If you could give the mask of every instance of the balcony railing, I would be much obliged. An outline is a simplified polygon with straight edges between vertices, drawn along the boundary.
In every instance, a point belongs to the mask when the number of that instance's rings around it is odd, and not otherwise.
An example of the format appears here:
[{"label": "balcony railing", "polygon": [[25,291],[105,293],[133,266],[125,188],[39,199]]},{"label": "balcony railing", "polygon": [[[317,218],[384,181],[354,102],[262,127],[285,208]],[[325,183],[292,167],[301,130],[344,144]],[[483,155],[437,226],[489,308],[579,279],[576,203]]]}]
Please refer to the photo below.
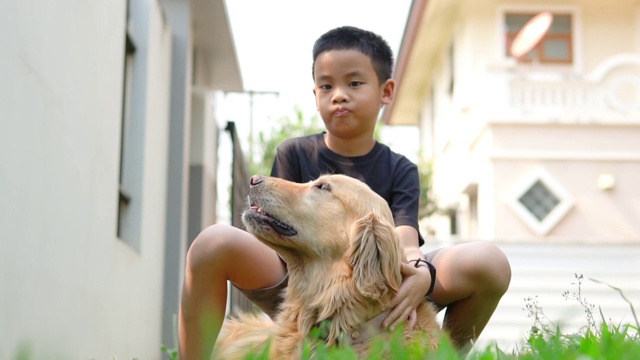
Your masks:
[{"label": "balcony railing", "polygon": [[549,73],[529,73],[525,74],[512,72],[503,73],[504,98],[494,97],[487,100],[497,106],[496,101],[506,101],[507,107],[490,106],[495,109],[507,109],[503,116],[510,120],[531,120],[556,122],[640,123],[640,55],[619,55],[604,62],[586,76],[571,76]]}]

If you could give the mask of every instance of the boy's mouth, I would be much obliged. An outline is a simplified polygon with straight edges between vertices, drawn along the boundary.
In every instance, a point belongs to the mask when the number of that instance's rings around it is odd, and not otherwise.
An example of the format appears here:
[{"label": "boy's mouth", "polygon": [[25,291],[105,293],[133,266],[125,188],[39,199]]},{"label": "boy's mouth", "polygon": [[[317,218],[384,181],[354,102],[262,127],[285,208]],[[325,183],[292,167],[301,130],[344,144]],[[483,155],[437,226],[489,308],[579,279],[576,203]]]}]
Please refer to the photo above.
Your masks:
[{"label": "boy's mouth", "polygon": [[334,115],[339,116],[343,116],[348,114],[349,112],[350,114],[350,110],[349,110],[345,108],[338,108],[338,109],[334,111]]}]

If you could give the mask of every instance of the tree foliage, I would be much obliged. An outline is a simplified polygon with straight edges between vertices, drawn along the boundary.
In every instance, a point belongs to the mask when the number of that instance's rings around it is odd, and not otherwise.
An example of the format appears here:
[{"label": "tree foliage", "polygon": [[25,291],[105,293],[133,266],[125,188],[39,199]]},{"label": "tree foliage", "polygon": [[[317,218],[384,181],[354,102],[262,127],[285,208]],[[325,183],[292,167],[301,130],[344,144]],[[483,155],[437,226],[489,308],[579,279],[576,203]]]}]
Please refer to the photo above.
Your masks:
[{"label": "tree foliage", "polygon": [[290,138],[314,134],[324,131],[324,127],[319,117],[315,115],[307,119],[300,108],[295,108],[295,118],[292,119],[288,116],[280,117],[267,133],[264,131],[260,131],[258,137],[257,144],[253,144],[256,151],[252,158],[250,169],[251,174],[262,175],[269,175],[275,157],[277,146],[285,140]]},{"label": "tree foliage", "polygon": [[431,159],[421,155],[418,165],[420,184],[419,214],[420,219],[433,215],[438,209],[434,194],[433,193],[433,164]]}]

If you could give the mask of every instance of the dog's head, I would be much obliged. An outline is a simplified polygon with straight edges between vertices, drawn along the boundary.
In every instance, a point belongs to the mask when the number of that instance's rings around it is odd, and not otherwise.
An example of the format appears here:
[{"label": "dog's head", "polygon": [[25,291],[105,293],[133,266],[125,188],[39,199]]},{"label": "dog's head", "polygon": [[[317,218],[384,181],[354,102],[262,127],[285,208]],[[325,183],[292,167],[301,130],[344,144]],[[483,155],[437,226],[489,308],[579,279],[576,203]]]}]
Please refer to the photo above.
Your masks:
[{"label": "dog's head", "polygon": [[318,262],[348,265],[358,290],[368,297],[380,297],[388,288],[397,289],[401,280],[399,268],[402,256],[391,212],[386,201],[361,181],[344,175],[325,175],[309,183],[299,184],[276,178],[256,176],[252,177],[249,195],[249,208],[243,213],[243,221],[248,231],[280,254],[290,266],[294,264],[303,265]]}]

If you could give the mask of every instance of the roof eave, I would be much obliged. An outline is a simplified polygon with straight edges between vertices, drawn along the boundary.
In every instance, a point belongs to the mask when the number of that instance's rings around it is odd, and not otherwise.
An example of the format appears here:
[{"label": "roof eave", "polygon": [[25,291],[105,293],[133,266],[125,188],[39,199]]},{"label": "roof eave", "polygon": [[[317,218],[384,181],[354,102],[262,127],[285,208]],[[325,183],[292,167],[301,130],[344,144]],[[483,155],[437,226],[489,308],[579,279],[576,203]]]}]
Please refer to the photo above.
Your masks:
[{"label": "roof eave", "polygon": [[194,32],[195,62],[194,77],[197,84],[208,88],[226,91],[243,91],[242,78],[239,63],[227,10],[224,0],[194,0],[192,4],[192,17]]},{"label": "roof eave", "polygon": [[463,0],[414,0],[401,45],[397,62],[395,78],[397,82],[395,100],[384,110],[382,118],[384,123],[390,125],[415,125],[419,124],[422,105],[430,93],[433,75],[438,67],[441,53],[447,49]]}]

